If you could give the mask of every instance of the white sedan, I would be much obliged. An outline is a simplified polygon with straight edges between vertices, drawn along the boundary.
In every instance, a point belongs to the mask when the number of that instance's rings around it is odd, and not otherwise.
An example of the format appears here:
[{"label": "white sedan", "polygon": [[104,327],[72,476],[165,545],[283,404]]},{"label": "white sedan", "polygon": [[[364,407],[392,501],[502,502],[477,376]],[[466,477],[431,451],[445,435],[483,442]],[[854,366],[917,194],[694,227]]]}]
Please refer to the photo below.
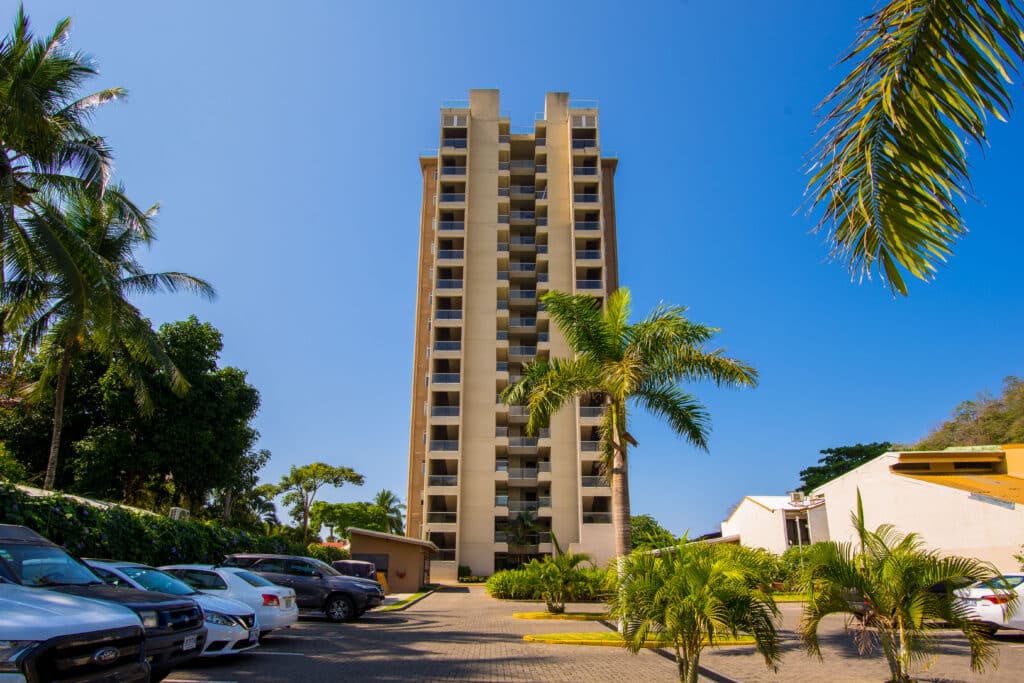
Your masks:
[{"label": "white sedan", "polygon": [[244,603],[229,599],[201,593],[172,575],[145,565],[131,562],[104,561],[88,559],[84,561],[105,583],[149,591],[155,591],[189,597],[195,600],[203,609],[208,633],[205,646],[200,656],[208,657],[240,653],[257,647],[261,627],[256,618],[254,610]]},{"label": "white sedan", "polygon": [[959,603],[966,608],[971,620],[980,622],[991,628],[992,633],[999,629],[1007,629],[1024,630],[1024,606],[1021,599],[1024,594],[1024,575],[1005,575],[993,579],[976,583],[954,591]]},{"label": "white sedan", "polygon": [[298,610],[294,589],[276,585],[256,574],[241,568],[194,564],[181,564],[160,567],[200,592],[236,600],[253,608],[257,615],[261,637],[272,630],[289,627],[298,620]]}]

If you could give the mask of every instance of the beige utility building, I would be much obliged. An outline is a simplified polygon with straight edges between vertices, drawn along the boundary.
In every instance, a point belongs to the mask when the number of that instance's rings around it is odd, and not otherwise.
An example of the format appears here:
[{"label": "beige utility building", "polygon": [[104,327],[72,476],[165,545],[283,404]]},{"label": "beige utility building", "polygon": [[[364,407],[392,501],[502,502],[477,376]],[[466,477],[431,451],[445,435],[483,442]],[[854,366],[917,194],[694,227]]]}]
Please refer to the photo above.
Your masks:
[{"label": "beige utility building", "polygon": [[[552,552],[551,531],[562,545],[593,554],[599,563],[613,556],[610,488],[598,470],[600,401],[581,401],[553,416],[550,428],[531,438],[525,434],[526,407],[503,405],[496,396],[522,375],[524,364],[540,359],[570,356],[569,347],[546,315],[538,298],[550,290],[591,294],[600,300],[618,286],[614,193],[615,158],[602,157],[596,104],[571,101],[567,93],[546,93],[544,108],[527,129],[513,128],[495,90],[471,90],[469,101],[440,108],[438,152],[420,157],[423,180],[410,444],[407,535],[437,544],[430,571],[434,580],[454,579],[459,565],[468,566],[473,574],[484,575],[527,558]],[[522,515],[533,522],[525,535],[514,521]]]}]

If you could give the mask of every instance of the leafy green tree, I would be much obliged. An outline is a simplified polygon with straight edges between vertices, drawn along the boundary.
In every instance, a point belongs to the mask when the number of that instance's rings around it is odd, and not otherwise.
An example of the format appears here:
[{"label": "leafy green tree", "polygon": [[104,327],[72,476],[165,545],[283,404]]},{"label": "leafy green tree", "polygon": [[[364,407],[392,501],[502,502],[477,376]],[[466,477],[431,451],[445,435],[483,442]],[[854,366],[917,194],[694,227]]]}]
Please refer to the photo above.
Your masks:
[{"label": "leafy green tree", "polygon": [[636,552],[623,559],[611,595],[611,615],[628,625],[624,636],[627,648],[634,653],[639,652],[649,638],[664,638],[674,650],[680,682],[697,683],[700,655],[705,647],[713,646],[725,636],[753,635],[757,649],[768,667],[775,668],[780,659],[779,639],[776,628],[778,610],[770,597],[756,588],[760,570],[757,562],[752,566],[746,549],[694,542],[683,543],[671,550],[657,553]]},{"label": "leafy green tree", "polygon": [[316,534],[324,526],[333,527],[333,535],[348,538],[347,528],[352,527],[388,533],[388,521],[385,511],[380,507],[372,503],[365,502],[343,503],[329,503],[322,501],[317,501],[312,504],[310,518],[310,525]]},{"label": "leafy green tree", "polygon": [[1014,376],[1004,378],[1002,393],[997,398],[985,393],[975,400],[962,402],[953,412],[950,418],[921,441],[914,448],[938,450],[953,446],[965,446],[1019,443],[1024,442],[1024,381]]},{"label": "leafy green tree", "polygon": [[126,208],[123,203],[85,191],[74,191],[61,206],[47,202],[28,222],[31,227],[44,223],[50,233],[58,236],[58,243],[51,244],[43,264],[31,269],[14,268],[14,275],[0,291],[0,303],[7,322],[23,331],[16,358],[22,359],[35,352],[43,363],[41,375],[30,391],[38,401],[51,382],[55,381],[53,426],[44,489],[52,489],[56,478],[66,388],[72,361],[88,339],[92,348],[107,358],[119,357],[125,360],[126,378],[135,390],[135,400],[143,411],[152,411],[148,392],[141,378],[141,368],[160,368],[174,391],[183,395],[189,385],[164,350],[152,328],[129,298],[142,293],[191,290],[212,298],[213,288],[201,279],[179,272],[146,273],[137,259],[135,249],[155,239],[151,221],[156,212],[155,206],[143,214]]},{"label": "leafy green tree", "polygon": [[676,546],[679,541],[672,533],[663,527],[650,515],[632,515],[630,519],[632,550],[651,550]]},{"label": "leafy green tree", "polygon": [[810,207],[823,210],[817,230],[826,232],[833,258],[843,262],[854,277],[870,276],[874,270],[896,292],[907,295],[904,272],[926,281],[933,278],[938,264],[950,256],[954,242],[967,231],[958,204],[970,194],[966,140],[983,148],[988,115],[1004,121],[1012,107],[1007,87],[1024,55],[1024,14],[1017,0],[890,0],[863,20],[861,33],[842,62],[852,64],[852,70],[819,106],[826,112],[821,128],[826,131],[813,153],[808,190]]},{"label": "leafy green tree", "polygon": [[997,652],[983,625],[969,620],[969,611],[955,600],[951,590],[935,592],[932,587],[942,584],[950,586],[964,580],[986,580],[998,574],[995,568],[970,558],[946,557],[925,549],[922,539],[916,534],[901,535],[892,525],[881,525],[874,532],[866,529],[859,491],[857,509],[851,516],[859,538],[857,544],[830,541],[814,544],[807,552],[805,575],[812,592],[801,623],[801,637],[808,652],[821,657],[817,631],[823,618],[831,614],[848,614],[860,619],[857,641],[862,653],[870,652],[876,641],[880,643],[890,669],[891,681],[902,683],[910,681],[911,665],[926,663],[938,652],[939,644],[933,633],[950,626],[963,632],[968,639],[971,669],[981,673],[987,664],[994,663]]},{"label": "leafy green tree", "polygon": [[361,486],[364,482],[364,476],[347,467],[341,466],[332,466],[319,461],[301,466],[292,466],[287,475],[283,476],[277,487],[285,505],[289,506],[292,517],[301,523],[302,540],[307,542],[311,509],[317,494],[323,486],[340,487],[347,483]]},{"label": "leafy green tree", "polygon": [[704,349],[718,330],[687,320],[684,307],[661,305],[639,323],[630,323],[630,291],[624,287],[610,294],[603,312],[594,297],[551,291],[542,297],[545,308],[570,345],[575,358],[537,361],[526,366],[523,379],[507,388],[500,397],[507,403],[529,406],[528,435],[549,424],[552,414],[579,396],[602,396],[606,409],[601,430],[604,469],[611,474],[612,506],[616,555],[625,556],[631,549],[627,446],[638,444],[628,430],[628,406],[639,407],[667,422],[671,429],[694,445],[705,450],[710,426],[707,411],[697,398],[682,389],[683,382],[710,381],[720,386],[757,386],[757,372],[744,362],[724,356],[724,349]]},{"label": "leafy green tree", "polygon": [[404,530],[403,513],[406,507],[394,493],[388,490],[381,490],[376,495],[374,501],[374,505],[382,510],[387,521],[386,527],[385,531],[389,533],[402,534]]},{"label": "leafy green tree", "polygon": [[539,544],[539,534],[540,528],[536,512],[529,510],[523,510],[509,522],[506,528],[506,538],[511,554],[516,558],[515,565],[522,565],[524,552],[527,546]]},{"label": "leafy green tree", "polygon": [[800,489],[806,493],[867,462],[891,450],[893,445],[890,441],[865,444],[860,444],[823,449],[818,452],[826,457],[817,460],[821,464],[801,470],[800,475],[802,485]]},{"label": "leafy green tree", "polygon": [[581,588],[589,584],[587,574],[581,569],[583,564],[592,564],[592,557],[585,553],[577,553],[570,550],[564,552],[552,531],[552,539],[555,550],[554,554],[539,560],[533,559],[522,568],[540,588],[542,598],[545,602],[548,612],[555,614],[564,614],[566,602],[575,598]]}]

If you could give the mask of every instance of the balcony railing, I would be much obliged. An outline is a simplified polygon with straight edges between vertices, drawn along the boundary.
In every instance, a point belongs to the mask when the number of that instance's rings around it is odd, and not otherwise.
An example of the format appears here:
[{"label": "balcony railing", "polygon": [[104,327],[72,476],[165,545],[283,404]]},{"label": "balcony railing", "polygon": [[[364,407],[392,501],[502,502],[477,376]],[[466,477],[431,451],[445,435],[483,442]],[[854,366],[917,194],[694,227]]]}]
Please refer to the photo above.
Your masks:
[{"label": "balcony railing", "polygon": [[510,195],[510,188],[499,187],[498,190],[498,196],[501,197],[509,197]]},{"label": "balcony railing", "polygon": [[575,229],[583,231],[598,230],[600,229],[600,221],[577,221],[575,224]]},{"label": "balcony railing", "polygon": [[454,562],[456,559],[456,549],[440,549],[430,558],[435,561]]},{"label": "balcony railing", "polygon": [[536,468],[510,468],[508,471],[509,479],[514,480],[533,480],[537,479],[538,471]]},{"label": "balcony railing", "polygon": [[441,193],[439,196],[441,202],[465,202],[465,193]]},{"label": "balcony railing", "polygon": [[518,538],[514,535],[509,535],[507,530],[495,530],[494,542],[499,543],[509,543],[517,547],[533,547],[542,544],[551,543],[551,536],[550,532],[540,532],[526,535]]},{"label": "balcony railing", "polygon": [[538,283],[549,283],[549,273],[538,273],[536,278]]},{"label": "balcony railing", "polygon": [[514,437],[509,437],[509,446],[511,447],[530,448],[538,446],[538,437],[528,437],[516,436]]},{"label": "balcony railing", "polygon": [[444,260],[460,260],[464,258],[464,250],[438,250],[438,258]]},{"label": "balcony railing", "polygon": [[550,342],[550,337],[549,333],[545,332],[539,332],[537,336],[539,342],[543,343]]},{"label": "balcony railing", "polygon": [[460,381],[460,373],[433,373],[432,378],[432,384],[458,384]]},{"label": "balcony railing", "polygon": [[512,169],[523,170],[530,170],[534,169],[535,165],[533,161],[527,160],[512,160],[510,163]]},{"label": "balcony railing", "polygon": [[546,188],[535,192],[535,198],[538,200],[547,200],[548,196],[548,192]]},{"label": "balcony railing", "polygon": [[502,330],[496,331],[496,340],[501,341],[506,341],[509,339],[509,335],[508,331]]},{"label": "balcony railing", "polygon": [[450,138],[442,140],[442,147],[452,148],[459,149],[465,149],[467,146],[467,142],[468,142],[466,138]]},{"label": "balcony railing", "polygon": [[[594,193],[582,193],[578,194],[574,194],[574,201],[577,203],[595,203],[599,201],[599,195]],[[461,201],[459,200],[453,200],[456,201]]]},{"label": "balcony railing", "polygon": [[535,211],[512,211],[510,214],[512,219],[517,220],[533,220],[535,217]]},{"label": "balcony railing", "polygon": [[497,281],[505,281],[509,280],[509,271],[497,271]]},{"label": "balcony railing", "polygon": [[580,450],[584,452],[596,452],[600,450],[600,446],[601,442],[598,440],[585,440],[580,442]]},{"label": "balcony railing", "polygon": [[496,372],[508,372],[508,361],[496,361]]},{"label": "balcony railing", "polygon": [[597,143],[596,139],[572,139],[572,149],[582,149],[593,148],[597,147]]},{"label": "balcony railing", "polygon": [[458,451],[459,444],[458,440],[431,440],[429,443],[429,450],[434,451]]},{"label": "balcony railing", "polygon": [[536,290],[513,290],[509,292],[509,294],[511,299],[525,300],[536,299]]},{"label": "balcony railing", "polygon": [[548,217],[546,216],[540,216],[542,217],[537,217],[536,222],[537,220],[537,226],[542,227],[549,225],[548,224]]},{"label": "balcony railing", "polygon": [[581,481],[582,487],[605,487],[609,486],[607,479],[602,476],[582,476]]},{"label": "balcony railing", "polygon": [[510,218],[508,214],[499,214],[498,217],[498,223],[501,224],[507,224],[510,222]]},{"label": "balcony railing", "polygon": [[583,524],[610,524],[612,521],[612,516],[610,512],[583,512]]},{"label": "balcony railing", "polygon": [[546,138],[536,138],[535,142],[535,146],[539,147],[543,147],[546,146]]},{"label": "balcony railing", "polygon": [[545,164],[537,164],[536,167],[536,173],[541,174],[546,174],[547,172],[547,165]]},{"label": "balcony railing", "polygon": [[508,252],[510,246],[508,242],[499,242],[497,245],[497,252]]},{"label": "balcony railing", "polygon": [[461,289],[463,286],[463,280],[459,279],[441,279],[436,281],[438,289]]},{"label": "balcony railing", "polygon": [[551,462],[538,462],[538,469],[539,473],[551,473]]},{"label": "balcony railing", "polygon": [[465,166],[443,166],[441,170],[441,175],[451,176],[452,175],[465,175],[467,170]]},{"label": "balcony railing", "polygon": [[462,320],[462,309],[440,309],[435,312],[435,319],[440,320]]},{"label": "balcony railing", "polygon": [[495,495],[495,507],[507,507],[509,503],[509,499],[508,495]]},{"label": "balcony railing", "polygon": [[597,175],[597,166],[572,166],[572,175]]},{"label": "balcony railing", "polygon": [[511,374],[509,378],[510,384],[514,384],[520,381],[525,377],[521,374]]},{"label": "balcony railing", "polygon": [[457,486],[458,480],[457,475],[428,475],[428,486]]},{"label": "balcony railing", "polygon": [[[544,244],[538,244],[537,247],[537,254],[548,254],[548,245]],[[538,219],[538,225],[540,225],[540,220],[544,220],[546,225],[546,218],[544,219]]]},{"label": "balcony railing", "polygon": [[457,512],[427,512],[427,523],[442,523],[447,524],[456,523],[457,519]]},{"label": "balcony railing", "polygon": [[535,186],[519,185],[514,185],[510,187],[512,195],[533,195],[535,192]]},{"label": "balcony railing", "polygon": [[538,510],[540,506],[538,501],[509,500],[507,506],[510,512],[517,512],[534,511]]},{"label": "balcony railing", "polygon": [[[497,426],[495,433],[496,437],[508,437],[508,426]],[[499,471],[507,470],[507,460],[503,469],[499,467],[495,468]]]},{"label": "balcony railing", "polygon": [[498,166],[499,171],[507,171],[511,168],[509,162],[500,162],[499,161]]},{"label": "balcony railing", "polygon": [[435,341],[434,346],[434,351],[461,351],[461,341]]},{"label": "balcony railing", "polygon": [[498,311],[507,311],[509,308],[509,304],[508,300],[497,300],[496,306]]},{"label": "balcony railing", "polygon": [[465,226],[464,221],[443,221],[439,223],[439,229],[442,231],[459,231],[464,230]]},{"label": "balcony railing", "polygon": [[[538,437],[542,439],[546,439],[550,438],[551,434],[550,428],[540,428],[538,431]],[[543,468],[542,471],[546,471]]]},{"label": "balcony railing", "polygon": [[536,318],[511,318],[508,325],[513,328],[530,328],[535,327],[537,322]]},{"label": "balcony railing", "polygon": [[510,143],[510,136],[508,135],[499,135],[499,144],[506,144]]},{"label": "balcony railing", "polygon": [[601,259],[601,250],[576,250],[576,258],[579,260],[586,260]]},{"label": "balcony railing", "polygon": [[603,280],[576,280],[576,288],[584,290],[597,290],[603,288]]},{"label": "balcony railing", "polygon": [[538,498],[539,508],[550,508],[552,504],[550,496],[540,496]]},{"label": "balcony railing", "polygon": [[459,406],[433,406],[431,410],[431,417],[458,417],[460,413],[460,409]]},{"label": "balcony railing", "polygon": [[517,272],[536,272],[536,263],[522,262],[514,262],[509,264],[510,271]]},{"label": "balcony railing", "polygon": [[511,245],[524,246],[536,245],[536,238],[532,236],[520,236],[518,237],[513,237],[511,240]]},{"label": "balcony railing", "polygon": [[536,355],[537,351],[537,346],[511,346],[509,349],[509,356],[518,356],[531,357]]},{"label": "balcony railing", "polygon": [[597,418],[603,416],[605,409],[603,406],[580,406],[579,413],[581,418]]},{"label": "balcony railing", "polygon": [[509,405],[509,415],[519,417],[529,417],[530,413],[530,410],[528,406],[514,405]]}]

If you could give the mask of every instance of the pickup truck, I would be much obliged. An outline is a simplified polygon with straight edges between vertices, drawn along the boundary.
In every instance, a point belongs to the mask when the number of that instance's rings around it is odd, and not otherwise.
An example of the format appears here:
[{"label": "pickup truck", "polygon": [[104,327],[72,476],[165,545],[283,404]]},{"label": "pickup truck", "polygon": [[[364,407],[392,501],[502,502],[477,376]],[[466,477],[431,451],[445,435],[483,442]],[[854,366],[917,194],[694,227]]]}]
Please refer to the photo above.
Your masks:
[{"label": "pickup truck", "polygon": [[40,590],[46,590],[123,605],[137,614],[145,631],[145,653],[152,670],[151,680],[159,681],[173,669],[191,660],[202,651],[207,636],[202,609],[191,599],[160,593],[108,586],[81,562],[71,556],[62,548],[27,527],[12,525],[0,525],[0,580]]},{"label": "pickup truck", "polygon": [[145,634],[137,614],[125,607],[64,594],[27,588],[8,583],[0,583],[0,683],[42,683],[59,680],[141,683],[149,682],[150,668],[145,658],[144,645]]}]

